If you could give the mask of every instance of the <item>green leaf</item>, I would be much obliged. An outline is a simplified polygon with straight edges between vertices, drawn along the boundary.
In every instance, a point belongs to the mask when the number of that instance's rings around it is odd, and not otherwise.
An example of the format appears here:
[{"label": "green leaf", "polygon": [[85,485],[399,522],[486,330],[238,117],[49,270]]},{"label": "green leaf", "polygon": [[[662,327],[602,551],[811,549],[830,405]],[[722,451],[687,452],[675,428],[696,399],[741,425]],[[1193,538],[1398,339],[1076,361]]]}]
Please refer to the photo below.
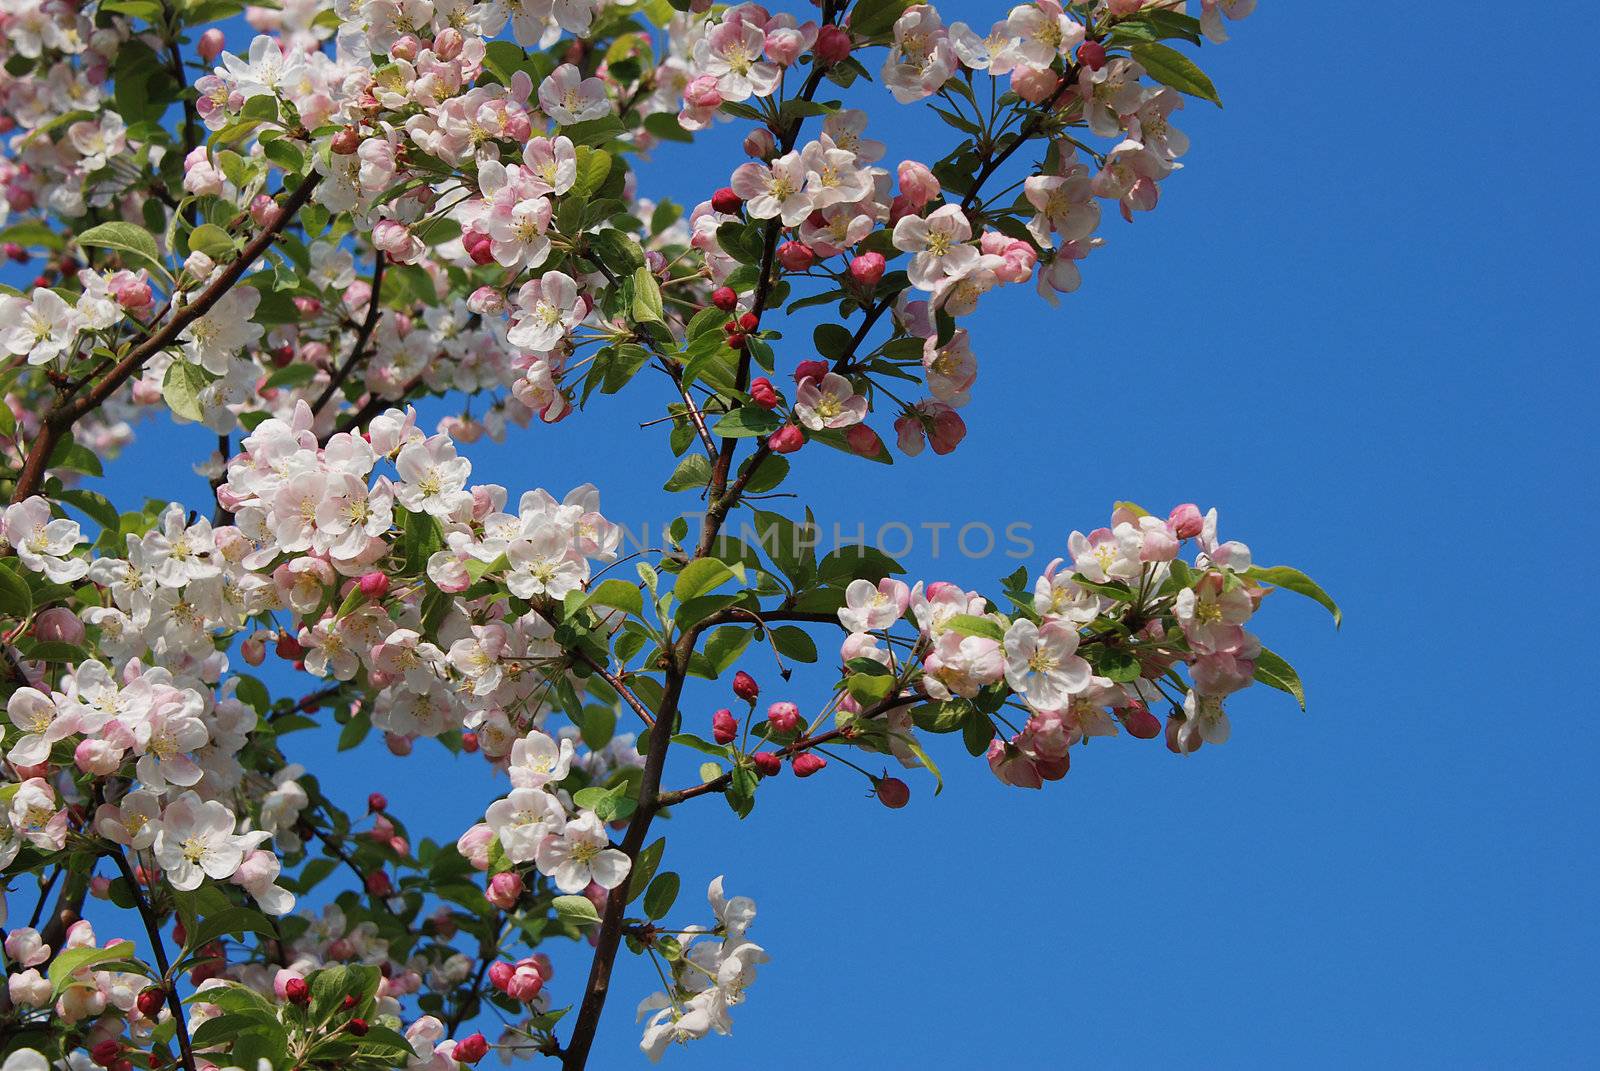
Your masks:
[{"label": "green leaf", "polygon": [[587,897],[578,895],[562,895],[554,898],[552,905],[560,919],[583,926],[596,924],[601,920],[594,905]]},{"label": "green leaf", "polygon": [[120,222],[108,222],[93,227],[77,235],[76,240],[79,245],[106,248],[133,255],[145,261],[164,272],[159,251],[151,234],[143,228],[130,223]]},{"label": "green leaf", "polygon": [[691,453],[682,458],[671,476],[664,485],[664,489],[670,492],[697,490],[705,487],[712,477],[711,464],[703,453]]},{"label": "green leaf", "polygon": [[1306,700],[1303,685],[1299,676],[1290,664],[1275,653],[1263,647],[1257,656],[1254,675],[1255,680],[1292,695],[1296,698],[1302,710],[1306,710]]},{"label": "green leaf", "polygon": [[608,578],[591,590],[586,602],[624,611],[635,616],[642,616],[643,608],[642,597],[638,587],[618,578]]},{"label": "green leaf", "polygon": [[52,961],[48,969],[48,978],[52,985],[52,1002],[74,984],[92,987],[93,983],[90,979],[74,979],[73,974],[80,969],[114,961],[122,961],[130,959],[132,948],[127,946],[114,946],[109,948],[83,947],[64,950]]},{"label": "green leaf", "polygon": [[276,937],[276,932],[268,918],[260,912],[245,907],[234,907],[204,919],[189,938],[188,944],[192,947],[199,947],[225,934],[241,935],[251,933],[272,937]]},{"label": "green leaf", "polygon": [[8,563],[0,566],[0,614],[17,621],[24,621],[33,612],[33,601],[29,586],[22,578],[12,571]]},{"label": "green leaf", "polygon": [[643,906],[646,916],[653,920],[662,918],[670,911],[677,897],[680,886],[680,878],[676,873],[671,871],[658,874],[650,883],[644,897]]},{"label": "green leaf", "polygon": [[1132,45],[1130,50],[1133,56],[1146,70],[1150,77],[1181,92],[1207,100],[1221,107],[1221,100],[1210,78],[1189,58],[1167,45],[1152,42]]},{"label": "green leaf", "polygon": [[235,248],[234,238],[222,227],[209,223],[202,223],[189,236],[189,248],[193,251],[199,251],[215,261],[221,261],[231,258]]},{"label": "green leaf", "polygon": [[577,167],[577,176],[571,194],[585,200],[594,196],[604,184],[612,168],[612,156],[605,151],[586,146],[576,149]]},{"label": "green leaf", "polygon": [[1277,587],[1292,591],[1312,599],[1330,611],[1337,627],[1342,623],[1342,612],[1333,599],[1317,584],[1301,571],[1287,566],[1269,566],[1265,567],[1253,567],[1246,572],[1247,577],[1263,581]]},{"label": "green leaf", "polygon": [[62,501],[77,508],[104,528],[114,531],[120,526],[119,513],[106,497],[98,492],[79,488],[73,488],[61,491],[59,497]]},{"label": "green leaf", "polygon": [[861,0],[850,13],[849,28],[853,36],[873,38],[888,34],[898,19],[914,0]]},{"label": "green leaf", "polygon": [[777,431],[783,424],[782,420],[766,410],[754,405],[748,405],[724,415],[717,423],[712,430],[715,435],[724,438],[731,438],[765,436]]},{"label": "green leaf", "polygon": [[936,779],[935,796],[939,795],[942,791],[943,784],[942,775],[938,767],[924,749],[913,733],[906,732],[895,734],[898,739]]},{"label": "green leaf", "polygon": [[647,267],[641,266],[635,270],[633,277],[634,288],[632,307],[632,317],[637,321],[643,322],[664,323],[664,309],[662,296],[659,284],[654,275]]},{"label": "green leaf", "polygon": [[689,563],[679,575],[674,588],[674,594],[680,603],[686,603],[697,597],[708,593],[733,576],[732,570],[724,563],[715,559],[703,558]]},{"label": "green leaf", "polygon": [[163,382],[163,397],[174,414],[192,422],[202,422],[203,412],[200,403],[200,395],[212,382],[212,376],[199,366],[182,360],[174,360],[167,370]]},{"label": "green leaf", "polygon": [[730,807],[739,818],[744,819],[753,809],[758,779],[757,775],[747,763],[739,762],[730,773],[730,780],[724,795]]}]

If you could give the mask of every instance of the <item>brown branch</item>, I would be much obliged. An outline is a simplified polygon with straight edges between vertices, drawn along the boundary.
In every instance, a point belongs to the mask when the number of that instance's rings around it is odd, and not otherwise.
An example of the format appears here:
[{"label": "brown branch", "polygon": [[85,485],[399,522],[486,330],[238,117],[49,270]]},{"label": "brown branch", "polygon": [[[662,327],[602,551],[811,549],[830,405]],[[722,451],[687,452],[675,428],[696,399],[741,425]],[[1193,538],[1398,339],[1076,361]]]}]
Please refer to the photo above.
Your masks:
[{"label": "brown branch", "polygon": [[158,922],[136,877],[120,847],[109,853],[130,890],[152,946],[152,950],[161,974],[161,983],[174,1022],[183,1065],[186,1071],[195,1071],[196,1065],[183,1008],[165,951]]},{"label": "brown branch", "polygon": [[322,175],[312,172],[287,197],[273,218],[192,302],[177,309],[166,323],[114,364],[104,377],[80,397],[64,397],[44,416],[17,481],[11,502],[19,502],[39,492],[50,457],[62,438],[80,418],[104,404],[127,380],[138,373],[148,359],[175,343],[182,331],[212,308],[235,285],[253,263],[260,258],[286,224],[305,206]]},{"label": "brown branch", "polygon": [[380,250],[375,255],[373,274],[371,279],[369,305],[363,321],[359,328],[350,356],[332,375],[327,386],[312,406],[313,415],[320,413],[348,378],[356,364],[366,355],[365,350],[379,317],[380,309],[379,301],[386,260],[385,254]]}]

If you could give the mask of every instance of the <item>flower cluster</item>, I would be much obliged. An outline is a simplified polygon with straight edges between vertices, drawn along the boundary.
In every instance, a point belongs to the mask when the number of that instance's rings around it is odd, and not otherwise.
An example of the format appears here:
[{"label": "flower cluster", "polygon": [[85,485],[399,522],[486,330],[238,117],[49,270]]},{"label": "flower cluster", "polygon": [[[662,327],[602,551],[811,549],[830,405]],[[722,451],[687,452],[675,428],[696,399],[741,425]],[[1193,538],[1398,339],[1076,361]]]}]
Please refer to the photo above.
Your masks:
[{"label": "flower cluster", "polygon": [[[886,426],[900,454],[947,454],[964,442],[983,340],[971,316],[993,289],[1030,283],[1045,302],[1077,289],[1110,202],[1127,221],[1154,208],[1189,147],[1173,120],[1186,99],[1218,100],[1209,79],[1169,42],[1221,41],[1254,0],[1030,0],[983,32],[918,2],[830,0],[797,15],[753,3],[620,4],[593,0],[298,0],[243,11],[253,34],[229,47],[228,6],[5,0],[0,17],[0,252],[21,273],[0,290],[0,477],[10,498],[0,517],[1,911],[36,882],[30,924],[9,930],[0,1036],[26,1039],[4,1067],[37,1071],[55,1053],[73,1066],[452,1068],[484,1059],[492,1044],[471,1026],[490,1005],[507,1021],[497,1051],[584,1066],[619,947],[656,960],[665,989],[640,1005],[644,1051],[721,1033],[767,953],[747,937],[755,905],[710,883],[710,925],[668,928],[680,885],[651,822],[702,795],[719,795],[743,819],[779,773],[856,769],[885,807],[906,807],[912,789],[845,756],[887,756],[942,780],[932,753],[950,733],[1006,783],[1036,788],[1067,773],[1073,746],[1096,736],[1157,737],[1181,754],[1228,738],[1227,697],[1257,681],[1304,699],[1296,673],[1246,629],[1272,589],[1333,601],[1299,571],[1259,565],[1193,505],[1158,518],[1126,503],[1036,577],[1013,573],[1000,601],[946,582],[909,583],[882,553],[816,555],[802,524],[757,508],[811,443],[887,463]],[[702,508],[632,555],[589,483],[558,497],[475,480],[465,446],[524,425],[562,420],[652,380],[662,387],[670,491],[696,493]],[[475,754],[495,795],[469,829],[410,831],[377,791],[354,816],[294,756],[297,732],[337,734],[340,749],[362,746],[373,729],[393,755]],[[89,485],[149,412],[210,430],[196,468],[215,492],[201,512],[159,501],[133,511]],[[646,196],[651,152],[664,140],[692,141],[715,122],[742,123],[741,160],[707,161],[686,204]],[[752,644],[804,664],[836,621],[844,633],[831,697],[770,699],[740,661]],[[880,104],[945,125],[951,147],[938,159],[892,156]],[[592,941],[597,959],[560,999],[545,941]],[[144,935],[104,940],[80,917],[91,895],[123,910]],[[729,678],[735,702],[712,713],[708,740],[687,723],[703,682]],[[699,780],[669,788],[684,747],[697,752]],[[740,509],[760,528],[759,551],[729,533]],[[783,317],[826,309],[807,345]],[[308,690],[273,696],[291,669]],[[419,402],[448,414],[420,427]]]}]

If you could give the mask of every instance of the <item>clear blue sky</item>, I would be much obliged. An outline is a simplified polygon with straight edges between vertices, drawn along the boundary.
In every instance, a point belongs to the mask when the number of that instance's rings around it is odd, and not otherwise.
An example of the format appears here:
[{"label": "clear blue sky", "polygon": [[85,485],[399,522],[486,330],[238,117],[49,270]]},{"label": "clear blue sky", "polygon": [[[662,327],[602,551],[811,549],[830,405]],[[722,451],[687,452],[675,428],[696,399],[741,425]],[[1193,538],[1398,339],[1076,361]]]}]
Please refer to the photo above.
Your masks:
[{"label": "clear blue sky", "polygon": [[[1249,542],[1259,561],[1300,565],[1344,603],[1342,633],[1312,604],[1276,597],[1256,622],[1269,645],[1296,663],[1310,690],[1310,714],[1262,688],[1235,703],[1233,742],[1186,759],[1129,739],[1098,742],[1043,793],[1004,789],[956,746],[937,747],[948,785],[939,799],[915,776],[913,806],[893,813],[862,797],[848,770],[768,785],[746,824],[710,798],[664,825],[689,906],[717,872],[761,906],[753,934],[774,955],[735,1017],[735,1036],[668,1053],[667,1064],[722,1069],[1104,1066],[1580,1066],[1597,1052],[1594,824],[1592,629],[1581,615],[1593,589],[1594,469],[1593,180],[1583,153],[1595,143],[1594,6],[1569,0],[1519,14],[1471,0],[1387,17],[1374,6],[1271,2],[1202,60],[1226,99],[1225,112],[1197,102],[1178,118],[1195,143],[1157,212],[1128,227],[1108,214],[1109,246],[1085,263],[1085,287],[1052,313],[1024,287],[988,299],[971,325],[982,364],[963,448],[884,469],[811,448],[797,457],[798,485],[824,522],[1032,521],[1036,570],[1123,497],[1163,509],[1184,499],[1221,507],[1226,534]],[[658,490],[668,471],[658,429],[637,431],[655,398],[642,377],[628,395],[500,446],[472,447],[478,478],[556,491],[592,479],[613,518],[658,520],[690,502]],[[476,760],[422,746],[410,761],[299,741],[345,806],[381,787],[417,832],[452,838],[502,788]],[[206,435],[141,427],[141,442],[111,469],[125,505],[146,492],[200,503],[205,486],[170,460]],[[649,964],[624,955],[593,1066],[638,1066],[632,1005],[656,986]],[[1014,562],[910,557],[913,574],[990,587]],[[704,195],[686,154],[663,152],[652,178],[691,200]],[[930,141],[885,101],[893,158],[929,153]],[[557,1003],[577,993],[588,957],[558,956]],[[965,2],[944,10],[986,24],[1004,7]],[[668,782],[691,783],[695,760],[681,756]],[[794,331],[780,360],[806,356]]]}]

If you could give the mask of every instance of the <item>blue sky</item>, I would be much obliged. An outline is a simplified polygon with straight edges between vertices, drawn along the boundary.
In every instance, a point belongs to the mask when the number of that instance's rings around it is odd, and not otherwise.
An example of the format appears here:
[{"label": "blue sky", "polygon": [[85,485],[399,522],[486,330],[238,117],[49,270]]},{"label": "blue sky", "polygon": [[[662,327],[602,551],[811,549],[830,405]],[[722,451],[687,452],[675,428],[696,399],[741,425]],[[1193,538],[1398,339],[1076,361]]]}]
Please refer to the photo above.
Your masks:
[{"label": "blue sky", "polygon": [[[753,934],[774,956],[736,1015],[734,1036],[669,1053],[667,1063],[704,1069],[965,1066],[1577,1066],[1596,1051],[1594,777],[1585,728],[1595,656],[1581,612],[1596,576],[1584,541],[1600,518],[1581,473],[1593,468],[1592,183],[1580,154],[1595,134],[1591,4],[1541,4],[1538,26],[1507,27],[1503,5],[1467,2],[1390,21],[1348,5],[1270,3],[1202,58],[1228,106],[1193,103],[1178,119],[1195,143],[1157,211],[1129,227],[1108,212],[1107,247],[1085,263],[1085,287],[1051,311],[1025,287],[991,296],[970,324],[982,366],[961,450],[877,468],[816,447],[797,456],[795,487],[825,523],[1032,522],[1035,571],[1124,497],[1162,510],[1187,499],[1221,508],[1225,534],[1250,543],[1258,561],[1301,566],[1343,602],[1342,632],[1312,603],[1274,597],[1255,624],[1307,681],[1311,713],[1262,688],[1235,702],[1233,741],[1181,760],[1154,742],[1096,741],[1062,782],[1037,793],[1002,788],[948,737],[937,741],[946,791],[913,776],[914,805],[894,813],[861,796],[865,782],[841,768],[768,785],[742,825],[713,797],[663,823],[687,907],[716,873],[761,905]],[[479,479],[555,490],[592,479],[614,519],[657,521],[690,502],[659,490],[669,470],[659,429],[637,430],[662,398],[643,377],[623,396],[550,428],[471,448]],[[301,744],[346,807],[381,787],[418,834],[454,837],[502,788],[476,760],[422,747],[410,761]],[[150,426],[110,472],[124,506],[149,493],[200,503],[205,485],[171,460],[208,436]],[[639,1065],[631,1006],[656,986],[648,963],[623,956],[593,1067]],[[929,556],[925,541],[906,561],[913,575],[994,589],[1015,562]],[[663,152],[645,179],[691,201],[705,194],[687,154]],[[883,100],[891,158],[935,155],[928,131]],[[557,1003],[578,992],[587,957],[558,956]],[[988,22],[1002,6],[945,5],[946,16]],[[679,757],[668,783],[691,784],[695,760]],[[716,687],[692,697],[706,716],[722,700]],[[779,360],[807,357],[794,330]],[[796,675],[795,700],[821,696]],[[727,136],[720,169],[740,161]]]}]

